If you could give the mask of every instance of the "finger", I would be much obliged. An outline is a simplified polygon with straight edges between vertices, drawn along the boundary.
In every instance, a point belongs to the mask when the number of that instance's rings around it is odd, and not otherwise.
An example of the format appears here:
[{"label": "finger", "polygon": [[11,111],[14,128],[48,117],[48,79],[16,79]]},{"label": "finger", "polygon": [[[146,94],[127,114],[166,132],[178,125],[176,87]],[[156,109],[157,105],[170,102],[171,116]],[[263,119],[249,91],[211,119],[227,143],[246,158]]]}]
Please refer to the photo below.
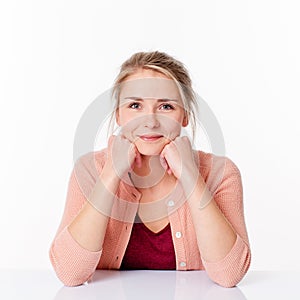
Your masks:
[{"label": "finger", "polygon": [[169,165],[166,159],[165,158],[165,162],[166,166],[165,169],[170,175],[169,170],[171,170]]},{"label": "finger", "polygon": [[127,139],[125,135],[122,133],[121,132],[120,137],[123,139]]},{"label": "finger", "polygon": [[166,165],[166,163],[163,157],[160,155],[159,160],[160,158],[160,162],[163,168],[165,169]]},{"label": "finger", "polygon": [[166,159],[165,152],[167,148],[166,149],[167,144],[164,149],[161,151],[160,156],[161,161],[162,165],[169,175],[171,175],[173,173],[171,168],[170,167],[168,163],[168,160]]},{"label": "finger", "polygon": [[161,151],[160,156],[161,157],[159,158],[164,159],[165,155],[165,148]]},{"label": "finger", "polygon": [[163,168],[168,172],[168,168],[169,170],[170,168],[168,164],[168,162],[165,155],[166,148],[164,148],[161,152],[160,156]]},{"label": "finger", "polygon": [[163,168],[167,171],[168,167],[168,164],[165,158],[164,157],[160,157],[160,161]]},{"label": "finger", "polygon": [[110,147],[116,137],[115,135],[111,135],[109,138],[108,143],[108,144]]},{"label": "finger", "polygon": [[136,161],[138,168],[141,168],[142,166],[142,160],[141,155],[137,149],[136,150]]}]

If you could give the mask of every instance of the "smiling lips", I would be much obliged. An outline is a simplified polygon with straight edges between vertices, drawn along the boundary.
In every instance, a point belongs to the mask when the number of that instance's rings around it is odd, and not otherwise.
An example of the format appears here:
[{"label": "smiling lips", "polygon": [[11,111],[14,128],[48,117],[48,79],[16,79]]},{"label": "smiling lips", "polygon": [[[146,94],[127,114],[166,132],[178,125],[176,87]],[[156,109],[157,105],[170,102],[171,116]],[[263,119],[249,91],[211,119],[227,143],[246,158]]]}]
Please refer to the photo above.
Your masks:
[{"label": "smiling lips", "polygon": [[144,135],[139,137],[144,141],[155,141],[161,138],[162,137],[164,136],[161,135]]}]

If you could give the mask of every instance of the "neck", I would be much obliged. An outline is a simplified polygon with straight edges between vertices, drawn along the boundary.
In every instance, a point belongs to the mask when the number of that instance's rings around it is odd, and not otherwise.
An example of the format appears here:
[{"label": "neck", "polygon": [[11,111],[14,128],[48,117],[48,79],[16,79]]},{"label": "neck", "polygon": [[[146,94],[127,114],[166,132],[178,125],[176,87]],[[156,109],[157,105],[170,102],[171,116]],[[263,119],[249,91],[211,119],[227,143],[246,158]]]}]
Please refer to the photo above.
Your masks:
[{"label": "neck", "polygon": [[145,176],[149,175],[151,171],[153,168],[158,169],[163,169],[163,168],[160,163],[159,155],[142,155],[141,153],[141,167],[139,168],[135,165],[134,169],[133,170],[136,175],[144,177]]},{"label": "neck", "polygon": [[142,165],[139,169],[136,164],[131,175],[133,181],[136,188],[140,190],[144,190],[146,189],[150,190],[155,188],[160,183],[165,182],[165,180],[172,180],[173,175],[169,175],[166,171],[162,166],[160,162],[160,156],[158,155],[148,156],[150,155],[141,155]]}]

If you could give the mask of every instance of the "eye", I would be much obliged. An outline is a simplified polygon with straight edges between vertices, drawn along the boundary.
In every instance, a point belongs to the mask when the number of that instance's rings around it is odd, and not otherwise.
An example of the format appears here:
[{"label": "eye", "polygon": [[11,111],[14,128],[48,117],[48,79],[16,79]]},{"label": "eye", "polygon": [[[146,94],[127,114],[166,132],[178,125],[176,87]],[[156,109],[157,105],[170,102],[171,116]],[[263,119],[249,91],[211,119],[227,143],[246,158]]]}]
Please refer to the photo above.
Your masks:
[{"label": "eye", "polygon": [[136,109],[139,107],[136,107],[140,105],[140,104],[136,102],[132,103],[127,107],[131,108]]},{"label": "eye", "polygon": [[163,110],[174,110],[174,107],[172,105],[168,104],[163,104],[162,107],[166,108]]}]

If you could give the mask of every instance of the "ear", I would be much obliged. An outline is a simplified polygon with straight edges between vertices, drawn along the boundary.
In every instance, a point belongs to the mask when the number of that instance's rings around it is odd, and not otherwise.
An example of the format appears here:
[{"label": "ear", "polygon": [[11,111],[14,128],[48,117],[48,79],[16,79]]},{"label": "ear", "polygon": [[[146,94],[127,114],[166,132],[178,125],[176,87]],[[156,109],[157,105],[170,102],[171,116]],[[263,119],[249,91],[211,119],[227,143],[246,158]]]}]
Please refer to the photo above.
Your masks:
[{"label": "ear", "polygon": [[115,115],[116,117],[116,122],[118,126],[120,126],[119,113],[119,108],[117,108],[116,111]]},{"label": "ear", "polygon": [[188,115],[185,111],[183,122],[182,120],[182,127],[186,127],[187,126],[189,121],[188,119]]}]

